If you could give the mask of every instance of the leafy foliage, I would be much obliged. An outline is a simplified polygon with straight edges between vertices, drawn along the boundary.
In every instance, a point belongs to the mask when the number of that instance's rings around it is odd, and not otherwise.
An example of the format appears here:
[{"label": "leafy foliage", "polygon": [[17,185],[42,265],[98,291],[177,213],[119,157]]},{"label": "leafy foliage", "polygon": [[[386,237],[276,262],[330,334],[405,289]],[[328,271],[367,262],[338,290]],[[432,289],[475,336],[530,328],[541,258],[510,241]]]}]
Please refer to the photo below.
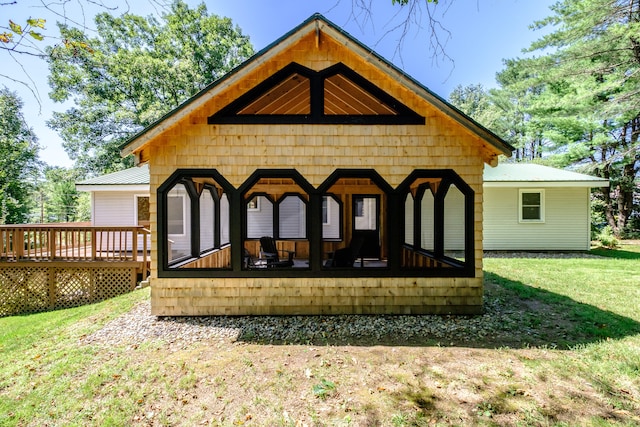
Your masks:
[{"label": "leafy foliage", "polygon": [[36,220],[36,222],[46,223],[51,222],[65,222],[90,221],[90,201],[89,194],[78,191],[75,187],[75,183],[83,177],[80,170],[74,169],[68,169],[60,167],[46,167],[44,171],[44,176],[45,180],[38,186],[37,190],[38,194],[36,198],[39,202],[37,209],[32,215]]},{"label": "leafy foliage", "polygon": [[580,171],[608,179],[611,184],[610,190],[601,193],[606,221],[617,234],[621,233],[636,213],[637,186],[635,182],[640,172],[640,44],[640,0],[625,1],[591,0],[563,0],[551,7],[553,15],[534,24],[535,28],[551,27],[551,32],[531,45],[529,52],[540,52],[541,56],[505,61],[505,69],[496,76],[501,88],[492,92],[492,103],[502,110],[506,122],[497,132],[517,148],[515,159],[528,161],[539,159],[558,167],[572,166]]},{"label": "leafy foliage", "polygon": [[27,125],[21,110],[23,105],[19,97],[5,88],[0,91],[0,224],[25,223],[30,207],[30,195],[33,185],[33,180],[37,176],[38,156],[39,145],[33,132]]},{"label": "leafy foliage", "polygon": [[8,22],[9,27],[0,27],[6,29],[0,35],[0,43],[2,43],[1,47],[10,50],[14,50],[22,41],[23,37],[29,37],[37,41],[41,41],[45,38],[40,30],[44,29],[46,21],[45,19],[37,18],[31,18],[26,20],[25,26],[10,20]]},{"label": "leafy foliage", "polygon": [[253,54],[253,49],[248,38],[228,19],[209,14],[204,3],[192,9],[182,1],[176,1],[161,18],[139,16],[128,14],[117,17],[104,13],[96,15],[97,37],[91,38],[79,29],[59,23],[61,39],[75,41],[70,44],[61,44],[49,50],[51,98],[58,102],[73,101],[75,105],[64,112],[56,112],[48,125],[60,133],[65,150],[77,166],[89,173],[97,174],[115,171],[131,165],[132,159],[120,159],[119,146],[134,134],[155,121]]},{"label": "leafy foliage", "polygon": [[600,245],[606,248],[611,249],[616,248],[619,244],[619,240],[614,236],[612,228],[609,226],[605,226],[599,234],[598,233],[597,240],[599,241]]}]

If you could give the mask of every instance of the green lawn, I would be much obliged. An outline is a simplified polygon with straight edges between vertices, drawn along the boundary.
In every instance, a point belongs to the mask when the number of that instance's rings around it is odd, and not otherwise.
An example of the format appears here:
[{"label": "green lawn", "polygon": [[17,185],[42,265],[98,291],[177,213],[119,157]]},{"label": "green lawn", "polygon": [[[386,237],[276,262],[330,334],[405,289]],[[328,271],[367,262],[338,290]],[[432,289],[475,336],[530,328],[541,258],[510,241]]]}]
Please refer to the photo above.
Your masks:
[{"label": "green lawn", "polygon": [[[549,340],[515,347],[495,346],[488,348],[462,344],[451,347],[428,345],[397,346],[273,345],[254,343],[195,343],[179,350],[154,340],[134,348],[126,344],[107,347],[81,343],[81,339],[150,296],[147,288],[94,305],[46,313],[0,318],[0,426],[245,425],[579,425],[640,425],[640,245],[626,245],[617,250],[593,250],[601,257],[557,259],[485,258],[487,297],[513,307],[527,307],[521,313],[535,327],[549,329],[548,317],[562,319],[562,334],[549,330]],[[514,327],[512,334],[517,337],[522,331]]]}]

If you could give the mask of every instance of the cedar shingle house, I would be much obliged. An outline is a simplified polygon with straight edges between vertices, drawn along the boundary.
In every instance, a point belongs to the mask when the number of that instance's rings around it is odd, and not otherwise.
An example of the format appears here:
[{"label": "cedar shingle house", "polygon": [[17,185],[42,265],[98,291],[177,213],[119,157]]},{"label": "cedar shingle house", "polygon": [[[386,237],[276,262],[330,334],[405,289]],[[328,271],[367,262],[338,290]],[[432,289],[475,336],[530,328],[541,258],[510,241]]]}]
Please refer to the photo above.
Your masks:
[{"label": "cedar shingle house", "polygon": [[[152,232],[151,282],[153,315],[191,315],[389,313],[479,313],[482,309],[482,233],[483,165],[496,165],[499,154],[509,156],[513,148],[318,14],[314,16],[121,146],[123,155],[134,155],[137,164],[148,164],[150,183],[149,215]],[[266,248],[273,241],[277,250]]]}]

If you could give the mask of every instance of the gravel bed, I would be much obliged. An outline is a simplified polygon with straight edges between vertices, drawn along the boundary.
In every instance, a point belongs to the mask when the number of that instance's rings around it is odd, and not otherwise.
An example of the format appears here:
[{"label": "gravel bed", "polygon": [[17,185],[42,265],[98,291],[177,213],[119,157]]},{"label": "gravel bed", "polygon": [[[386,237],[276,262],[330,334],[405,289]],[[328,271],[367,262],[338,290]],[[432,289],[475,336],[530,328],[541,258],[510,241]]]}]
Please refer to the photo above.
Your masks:
[{"label": "gravel bed", "polygon": [[158,317],[151,315],[149,302],[140,303],[127,313],[115,319],[96,332],[83,338],[83,343],[108,346],[121,345],[138,346],[146,341],[158,340],[175,349],[186,348],[194,343],[206,341],[212,343],[252,343],[353,345],[380,344],[384,345],[430,343],[446,346],[463,344],[486,346],[499,341],[503,343],[513,337],[514,327],[519,331],[518,340],[536,342],[539,331],[527,325],[520,310],[507,306],[506,300],[485,298],[485,314],[472,316],[432,315],[348,315],[326,316],[210,316],[188,317]]},{"label": "gravel bed", "polygon": [[[506,300],[492,292],[490,286],[485,286],[484,314],[472,316],[424,315],[402,316],[380,315],[296,316],[211,316],[189,317],[158,317],[151,315],[149,301],[140,304],[94,333],[83,338],[83,343],[109,346],[127,344],[136,346],[146,341],[157,340],[175,348],[185,348],[197,342],[240,343],[246,342],[265,343],[316,344],[399,344],[428,343],[446,345],[473,345],[478,346],[548,344],[548,332],[562,327],[562,314],[546,314],[532,321],[532,317],[540,313],[540,306],[532,310],[518,301]],[[486,258],[505,257],[515,258],[522,257],[548,258],[571,257],[594,257],[587,253],[486,252]]]}]

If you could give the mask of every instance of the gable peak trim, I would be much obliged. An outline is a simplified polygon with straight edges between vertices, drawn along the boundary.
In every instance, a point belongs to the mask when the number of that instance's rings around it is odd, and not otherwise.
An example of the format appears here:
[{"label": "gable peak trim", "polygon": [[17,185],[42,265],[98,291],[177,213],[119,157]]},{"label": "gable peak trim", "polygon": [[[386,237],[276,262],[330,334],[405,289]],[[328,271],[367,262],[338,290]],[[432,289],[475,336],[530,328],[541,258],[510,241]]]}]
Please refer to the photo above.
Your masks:
[{"label": "gable peak trim", "polygon": [[294,124],[424,124],[426,119],[342,63],[338,63],[320,71],[316,71],[296,63],[292,62],[275,73],[208,118],[208,124],[269,124],[273,123]]}]

